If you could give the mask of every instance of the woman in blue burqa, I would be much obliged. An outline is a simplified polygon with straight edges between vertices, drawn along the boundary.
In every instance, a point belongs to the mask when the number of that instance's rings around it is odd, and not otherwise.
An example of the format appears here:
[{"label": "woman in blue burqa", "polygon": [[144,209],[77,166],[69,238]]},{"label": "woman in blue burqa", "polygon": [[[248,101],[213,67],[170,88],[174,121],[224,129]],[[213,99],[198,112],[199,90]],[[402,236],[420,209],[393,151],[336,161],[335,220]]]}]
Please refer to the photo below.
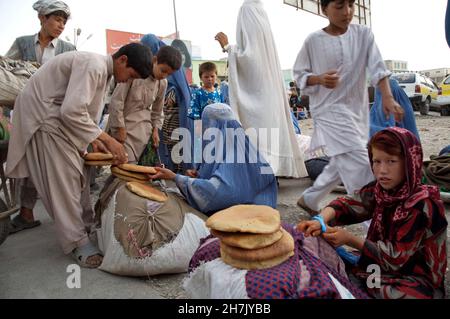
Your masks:
[{"label": "woman in blue burqa", "polygon": [[391,90],[394,98],[404,111],[404,116],[401,122],[396,122],[393,115],[390,115],[388,119],[383,111],[382,98],[381,93],[378,89],[376,90],[374,103],[370,111],[370,138],[377,132],[389,127],[399,127],[407,129],[415,135],[420,142],[420,137],[417,128],[413,108],[409,99],[405,92],[399,85],[397,80],[390,78],[390,84]]},{"label": "woman in blue burqa", "polygon": [[174,180],[177,186],[189,204],[206,215],[211,215],[220,210],[239,204],[245,204],[266,205],[275,208],[277,201],[277,186],[276,179],[270,166],[250,142],[248,137],[229,106],[225,104],[218,103],[207,106],[202,116],[202,163],[198,164],[197,170],[191,170],[186,173],[190,176],[175,174],[166,168],[156,168],[158,173],[151,178],[156,179],[163,179]]},{"label": "woman in blue burqa", "polygon": [[[162,143],[159,150],[161,154],[168,154],[168,161],[163,161],[166,166],[172,167],[176,167],[178,163],[174,163],[170,158],[172,148],[178,141],[172,139],[172,134],[173,130],[179,127],[188,129],[189,131],[193,131],[193,121],[187,117],[187,111],[190,104],[191,95],[188,82],[182,67],[167,78],[168,84],[166,92],[166,102],[171,100],[171,103],[165,103],[164,110],[165,117],[162,130]],[[153,34],[147,34],[142,37],[141,42],[143,44],[150,48],[153,54],[156,55],[160,48],[166,45],[166,44]],[[191,163],[184,163],[185,169],[191,167]],[[169,149],[163,149],[165,145]]]}]

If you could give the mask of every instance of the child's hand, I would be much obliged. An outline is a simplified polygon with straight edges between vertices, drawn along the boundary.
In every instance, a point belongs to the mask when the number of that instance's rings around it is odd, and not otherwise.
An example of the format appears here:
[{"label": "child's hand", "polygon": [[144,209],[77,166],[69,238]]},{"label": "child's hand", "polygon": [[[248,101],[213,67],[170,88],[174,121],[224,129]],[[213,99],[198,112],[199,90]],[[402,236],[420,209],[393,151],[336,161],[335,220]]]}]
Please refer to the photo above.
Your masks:
[{"label": "child's hand", "polygon": [[389,118],[390,114],[393,114],[396,122],[400,122],[403,118],[404,114],[404,110],[403,109],[396,101],[392,96],[388,97],[382,101],[383,109],[387,119]]},{"label": "child's hand", "polygon": [[330,70],[325,73],[320,75],[319,78],[320,84],[325,87],[329,89],[333,89],[336,88],[339,82],[339,75],[337,74],[337,70]]},{"label": "child's hand", "polygon": [[118,128],[113,136],[119,143],[124,144],[127,137],[127,132],[126,128],[122,127],[121,127],[119,128]]},{"label": "child's hand", "polygon": [[313,236],[314,237],[320,236],[322,232],[320,222],[315,220],[311,220],[309,221],[305,221],[301,222],[296,226],[297,230],[304,233],[305,237]]},{"label": "child's hand", "polygon": [[157,149],[159,146],[160,142],[159,133],[157,128],[156,127],[153,131],[152,135],[153,147]]},{"label": "child's hand", "polygon": [[349,244],[353,236],[353,235],[344,229],[333,227],[327,227],[327,232],[323,234],[323,238],[333,246],[336,247]]},{"label": "child's hand", "polygon": [[93,150],[93,152],[108,153],[109,153],[109,151],[103,143],[98,139],[96,139],[91,143]]}]

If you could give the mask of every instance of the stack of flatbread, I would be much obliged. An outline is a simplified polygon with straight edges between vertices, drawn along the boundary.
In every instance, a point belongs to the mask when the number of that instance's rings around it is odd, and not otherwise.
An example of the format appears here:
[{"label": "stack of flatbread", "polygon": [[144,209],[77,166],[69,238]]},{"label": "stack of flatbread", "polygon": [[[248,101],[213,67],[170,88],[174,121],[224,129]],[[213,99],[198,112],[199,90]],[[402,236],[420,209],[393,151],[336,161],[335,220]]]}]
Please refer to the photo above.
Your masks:
[{"label": "stack of flatbread", "polygon": [[145,184],[138,182],[128,182],[126,185],[128,189],[129,190],[133,193],[141,197],[147,198],[148,199],[159,202],[163,202],[167,201],[168,198],[166,194],[165,194],[159,190],[147,184]]},{"label": "stack of flatbread", "polygon": [[85,164],[85,165],[92,166],[107,166],[112,165],[113,155],[109,153],[88,153],[84,156]]},{"label": "stack of flatbread", "polygon": [[280,215],[278,211],[268,206],[246,205],[238,205],[218,212],[210,217],[206,222],[206,226],[211,228],[211,233],[220,239],[221,255],[222,260],[227,264],[240,269],[264,269],[274,267],[282,263],[294,255],[294,240],[291,235],[282,228],[280,222]]},{"label": "stack of flatbread", "polygon": [[145,183],[149,181],[150,179],[149,175],[153,175],[157,173],[155,168],[146,166],[141,166],[133,164],[122,164],[120,165],[111,167],[111,171],[113,175],[123,180],[130,182],[136,182]]}]

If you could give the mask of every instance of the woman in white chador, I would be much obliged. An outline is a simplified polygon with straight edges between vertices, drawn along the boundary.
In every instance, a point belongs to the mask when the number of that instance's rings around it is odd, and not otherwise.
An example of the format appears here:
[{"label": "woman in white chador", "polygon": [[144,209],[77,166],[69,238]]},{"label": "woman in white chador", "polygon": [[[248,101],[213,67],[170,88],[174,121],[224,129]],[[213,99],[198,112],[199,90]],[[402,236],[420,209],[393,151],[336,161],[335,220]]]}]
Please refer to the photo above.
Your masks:
[{"label": "woman in white chador", "polygon": [[293,124],[291,120],[290,109],[286,94],[279,60],[268,17],[260,0],[245,0],[240,10],[237,22],[237,46],[228,45],[228,38],[222,31],[216,35],[216,39],[221,45],[224,51],[229,53],[229,91],[231,107],[245,130],[255,128],[258,138],[258,144],[253,139],[254,145],[258,145],[258,149],[269,163],[276,176],[295,177],[303,177],[307,176],[303,157],[296,140]]}]

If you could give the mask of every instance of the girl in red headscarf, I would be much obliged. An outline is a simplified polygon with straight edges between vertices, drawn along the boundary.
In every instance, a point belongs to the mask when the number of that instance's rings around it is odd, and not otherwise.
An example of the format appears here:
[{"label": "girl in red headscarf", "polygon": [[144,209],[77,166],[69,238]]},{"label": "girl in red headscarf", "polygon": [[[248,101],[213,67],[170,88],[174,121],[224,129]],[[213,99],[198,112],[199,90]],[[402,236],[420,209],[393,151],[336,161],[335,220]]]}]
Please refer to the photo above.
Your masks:
[{"label": "girl in red headscarf", "polygon": [[[360,251],[361,255],[352,272],[372,297],[379,298],[393,299],[402,298],[443,298],[445,294],[444,282],[447,263],[446,241],[447,237],[447,223],[444,206],[437,187],[421,184],[423,155],[420,143],[414,135],[405,129],[397,128],[390,128],[376,133],[369,143],[369,156],[376,181],[367,185],[360,191],[357,199],[349,197],[339,198],[332,202],[310,221],[300,222],[297,228],[308,236],[321,236],[335,247],[347,245]],[[371,219],[372,221],[365,240],[355,236],[344,229],[335,227],[327,227],[329,223],[333,226],[355,224]]]}]

